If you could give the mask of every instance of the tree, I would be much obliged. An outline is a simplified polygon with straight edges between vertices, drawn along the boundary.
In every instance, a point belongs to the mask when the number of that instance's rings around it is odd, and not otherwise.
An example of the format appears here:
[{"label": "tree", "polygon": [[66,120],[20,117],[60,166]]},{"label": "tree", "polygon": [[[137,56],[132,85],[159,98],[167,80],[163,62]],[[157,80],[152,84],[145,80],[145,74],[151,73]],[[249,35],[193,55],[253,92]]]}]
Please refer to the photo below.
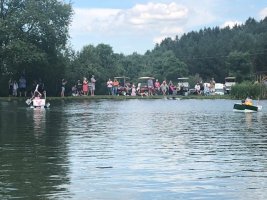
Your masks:
[{"label": "tree", "polygon": [[249,80],[251,79],[251,75],[253,71],[253,68],[252,63],[250,58],[249,53],[246,53],[235,51],[232,52],[231,51],[226,61],[226,66],[228,67],[229,73],[230,74],[236,77],[237,81],[240,82],[245,80]]},{"label": "tree", "polygon": [[[26,71],[27,78],[31,80],[38,77],[47,78],[46,82],[51,83],[51,87],[64,70],[64,61],[63,63],[60,55],[65,51],[68,37],[68,27],[71,21],[72,11],[71,5],[57,0],[1,0],[0,3],[0,56],[1,76],[5,70],[9,74],[17,75],[23,71]],[[50,74],[53,69],[54,73]]]},{"label": "tree", "polygon": [[74,60],[68,70],[68,73],[72,82],[75,82],[83,77],[90,78],[94,74],[97,80],[96,89],[97,94],[104,93],[105,88],[105,84],[108,79],[118,75],[118,72],[122,69],[121,64],[122,57],[118,54],[114,54],[111,46],[104,44],[100,44],[96,46],[96,47],[92,45],[88,45],[84,46],[81,52],[78,52]]},{"label": "tree", "polygon": [[182,62],[174,55],[173,51],[159,52],[160,51],[156,52],[156,51],[150,56],[151,62],[151,67],[152,69],[151,74],[156,77],[162,79],[173,80],[177,80],[178,77],[188,76],[188,70],[187,65],[183,62]]}]

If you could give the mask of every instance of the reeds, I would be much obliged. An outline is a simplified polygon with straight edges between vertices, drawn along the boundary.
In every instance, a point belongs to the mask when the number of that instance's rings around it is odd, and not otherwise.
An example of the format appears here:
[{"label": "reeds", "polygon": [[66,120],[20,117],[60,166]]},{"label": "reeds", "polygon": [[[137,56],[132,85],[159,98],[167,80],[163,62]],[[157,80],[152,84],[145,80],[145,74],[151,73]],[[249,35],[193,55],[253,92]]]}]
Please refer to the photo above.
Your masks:
[{"label": "reeds", "polygon": [[240,99],[244,99],[248,96],[252,97],[254,99],[266,99],[267,97],[267,85],[262,83],[256,83],[246,82],[242,82],[244,83],[234,85],[231,89],[231,93],[230,93],[233,98]]}]

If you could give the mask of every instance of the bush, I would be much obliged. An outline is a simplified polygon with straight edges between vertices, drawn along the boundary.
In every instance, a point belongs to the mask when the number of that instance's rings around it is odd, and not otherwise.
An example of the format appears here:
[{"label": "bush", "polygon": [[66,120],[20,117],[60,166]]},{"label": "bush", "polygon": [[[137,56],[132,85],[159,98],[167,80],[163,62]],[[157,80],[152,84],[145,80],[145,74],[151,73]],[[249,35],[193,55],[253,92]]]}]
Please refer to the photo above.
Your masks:
[{"label": "bush", "polygon": [[266,98],[267,94],[267,87],[265,84],[246,82],[244,82],[240,84],[237,84],[231,88],[231,96],[234,98],[240,99],[244,99],[248,96],[250,96],[255,99],[259,98],[261,99]]}]

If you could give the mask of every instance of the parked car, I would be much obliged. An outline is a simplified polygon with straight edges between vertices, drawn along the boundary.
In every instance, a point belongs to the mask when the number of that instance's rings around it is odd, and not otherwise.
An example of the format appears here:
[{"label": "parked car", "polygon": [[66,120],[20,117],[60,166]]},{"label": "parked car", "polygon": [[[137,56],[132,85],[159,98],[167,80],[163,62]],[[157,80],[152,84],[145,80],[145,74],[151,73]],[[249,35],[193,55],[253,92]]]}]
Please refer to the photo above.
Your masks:
[{"label": "parked car", "polygon": [[224,84],[220,83],[215,83],[215,90],[214,94],[219,95],[224,95],[225,93],[225,88]]},{"label": "parked car", "polygon": [[182,95],[183,95],[187,96],[189,91],[189,78],[185,77],[180,77],[182,78],[178,78],[178,86],[180,89],[181,90],[177,91],[177,94]]}]

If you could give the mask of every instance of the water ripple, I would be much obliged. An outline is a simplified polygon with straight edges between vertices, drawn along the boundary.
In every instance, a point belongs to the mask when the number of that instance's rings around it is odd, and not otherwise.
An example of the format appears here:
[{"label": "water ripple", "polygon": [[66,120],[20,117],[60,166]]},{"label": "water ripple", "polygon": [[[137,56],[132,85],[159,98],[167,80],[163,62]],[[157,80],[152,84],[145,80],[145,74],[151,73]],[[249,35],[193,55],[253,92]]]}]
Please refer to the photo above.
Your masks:
[{"label": "water ripple", "polygon": [[[265,109],[262,113],[232,113],[233,100],[183,100],[179,101],[161,100],[134,100],[116,101],[108,100],[90,101],[86,100],[81,102],[63,101],[54,103],[49,110],[26,110],[18,105],[15,113],[9,104],[1,104],[2,111],[0,115],[1,134],[0,147],[0,199],[7,199],[12,198],[39,199],[170,199],[266,199],[267,179],[267,131],[267,117]],[[262,101],[263,108],[267,108],[267,101]]]}]

